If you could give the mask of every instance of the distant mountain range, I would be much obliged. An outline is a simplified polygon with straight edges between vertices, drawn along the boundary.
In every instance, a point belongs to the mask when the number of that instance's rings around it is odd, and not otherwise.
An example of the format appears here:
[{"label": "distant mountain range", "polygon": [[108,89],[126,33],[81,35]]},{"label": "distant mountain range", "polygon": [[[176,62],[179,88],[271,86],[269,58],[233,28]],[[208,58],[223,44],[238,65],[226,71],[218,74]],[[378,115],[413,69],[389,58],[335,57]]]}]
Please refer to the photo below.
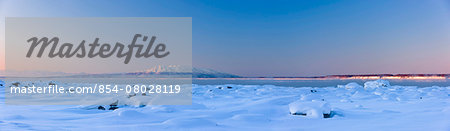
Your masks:
[{"label": "distant mountain range", "polygon": [[125,73],[125,75],[141,76],[160,75],[192,75],[193,78],[240,78],[242,77],[237,75],[216,71],[211,69],[190,67],[178,66],[173,65],[171,66],[156,66],[143,71],[133,72],[129,73]]},{"label": "distant mountain range", "polygon": [[199,68],[194,68],[186,66],[181,66],[172,65],[168,66],[155,66],[145,70],[133,72],[117,73],[90,74],[86,73],[71,73],[57,72],[35,71],[0,71],[0,77],[11,77],[9,76],[18,77],[58,77],[77,78],[81,77],[86,78],[99,78],[97,77],[106,78],[130,77],[160,77],[164,78],[165,77],[169,78],[174,77],[183,77],[183,78],[187,77],[192,76],[192,78],[240,78],[242,77],[237,75],[216,71],[211,69]]}]

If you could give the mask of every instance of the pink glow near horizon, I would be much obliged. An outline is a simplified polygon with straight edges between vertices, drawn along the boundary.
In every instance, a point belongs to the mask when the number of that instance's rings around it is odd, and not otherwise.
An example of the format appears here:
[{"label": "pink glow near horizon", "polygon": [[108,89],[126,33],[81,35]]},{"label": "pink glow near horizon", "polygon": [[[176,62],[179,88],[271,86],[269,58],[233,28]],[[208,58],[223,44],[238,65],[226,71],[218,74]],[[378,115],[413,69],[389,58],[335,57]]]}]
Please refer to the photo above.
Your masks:
[{"label": "pink glow near horizon", "polygon": [[[238,12],[243,15],[236,15],[252,17],[237,17],[233,15],[229,15],[227,11],[207,10],[211,8],[200,8],[206,12],[215,13],[214,17],[204,13],[192,12],[185,10],[180,12],[170,11],[178,16],[182,14],[191,14],[195,16],[194,31],[196,41],[194,51],[194,66],[207,68],[243,76],[314,76],[340,74],[375,74],[390,73],[394,74],[405,73],[450,73],[450,53],[446,53],[450,50],[448,34],[450,28],[449,19],[450,8],[447,1],[436,1],[407,2],[397,1],[381,2],[387,5],[379,4],[372,6],[371,2],[356,2],[354,6],[339,1],[331,6],[301,10],[295,6],[278,6],[284,8],[272,11],[264,9],[256,8],[254,4],[242,5],[244,10],[233,9],[229,12]],[[68,17],[75,16],[109,16],[109,13],[124,16],[136,15],[137,11],[123,12],[102,4],[92,5],[73,4],[67,7],[57,6],[59,2],[52,2],[44,3],[27,1],[28,5],[18,1],[0,1],[0,21],[0,28],[4,28],[4,16],[12,17],[17,16],[26,17],[41,16],[56,17],[63,16]],[[0,70],[5,70],[4,39],[4,29],[0,33]],[[147,17],[158,16],[170,16],[174,14],[163,14],[169,11],[160,11],[155,15],[150,14],[156,10],[165,10],[152,7],[142,11]],[[283,52],[272,53],[266,50],[274,44],[273,40],[280,40],[275,43],[285,43],[285,45],[275,47]],[[253,15],[255,11],[269,13],[263,17]],[[261,22],[267,18],[281,18],[268,23]],[[210,21],[215,17],[222,19],[224,21]],[[278,25],[277,28],[264,28],[260,27]],[[140,4],[126,7],[137,7],[150,4]],[[221,38],[236,38],[239,40],[233,41]],[[217,7],[217,9],[227,10],[227,7]],[[108,13],[97,12],[94,10],[103,10]],[[321,28],[312,28],[312,25],[321,26]],[[358,10],[362,6],[368,6],[363,10]],[[235,63],[224,66],[224,62]],[[417,10],[418,4],[424,10]],[[78,15],[70,12],[80,11]],[[291,2],[285,5],[296,5]],[[231,31],[239,33],[226,33]],[[213,32],[224,30],[224,32]],[[202,25],[212,25],[207,27]]]}]

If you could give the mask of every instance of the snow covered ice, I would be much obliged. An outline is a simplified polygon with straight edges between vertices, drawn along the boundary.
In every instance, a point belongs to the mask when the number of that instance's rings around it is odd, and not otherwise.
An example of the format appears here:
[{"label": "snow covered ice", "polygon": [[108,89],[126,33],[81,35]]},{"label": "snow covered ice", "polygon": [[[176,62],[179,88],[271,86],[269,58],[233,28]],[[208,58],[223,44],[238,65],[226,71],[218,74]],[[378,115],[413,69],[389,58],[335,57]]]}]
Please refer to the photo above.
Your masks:
[{"label": "snow covered ice", "polygon": [[[5,105],[4,89],[0,89],[0,130],[92,130],[96,129],[105,130],[225,130],[394,130],[421,130],[446,131],[450,130],[450,87],[423,87],[390,85],[388,81],[381,80],[367,82],[362,85],[354,83],[332,87],[285,87],[269,85],[193,85],[192,95],[193,99],[192,105],[184,106],[172,105],[122,106],[115,110],[99,110],[98,105],[86,106],[67,105],[63,106],[50,105],[32,106]],[[324,117],[324,113],[330,116]]]},{"label": "snow covered ice", "polygon": [[290,104],[289,105],[290,113],[294,115],[302,115],[313,118],[319,118],[323,117],[324,118],[329,118],[329,116],[327,117],[325,116],[331,114],[331,109],[328,103],[323,101],[296,101]]}]

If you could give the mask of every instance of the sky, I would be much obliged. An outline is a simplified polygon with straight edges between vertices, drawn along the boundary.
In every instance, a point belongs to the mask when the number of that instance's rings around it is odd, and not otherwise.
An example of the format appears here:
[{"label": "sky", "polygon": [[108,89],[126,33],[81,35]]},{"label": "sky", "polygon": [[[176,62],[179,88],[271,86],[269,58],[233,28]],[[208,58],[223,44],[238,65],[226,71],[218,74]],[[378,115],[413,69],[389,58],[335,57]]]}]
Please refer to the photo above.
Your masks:
[{"label": "sky", "polygon": [[295,1],[283,0],[279,1],[253,0],[246,1],[238,0],[161,0],[139,1],[83,0],[65,0],[61,1],[51,0],[2,0],[0,4],[0,69],[4,69],[4,32],[5,17],[192,17],[193,67],[207,68],[243,76],[310,76],[348,74],[398,73],[450,73],[450,1],[434,0],[351,0]]}]

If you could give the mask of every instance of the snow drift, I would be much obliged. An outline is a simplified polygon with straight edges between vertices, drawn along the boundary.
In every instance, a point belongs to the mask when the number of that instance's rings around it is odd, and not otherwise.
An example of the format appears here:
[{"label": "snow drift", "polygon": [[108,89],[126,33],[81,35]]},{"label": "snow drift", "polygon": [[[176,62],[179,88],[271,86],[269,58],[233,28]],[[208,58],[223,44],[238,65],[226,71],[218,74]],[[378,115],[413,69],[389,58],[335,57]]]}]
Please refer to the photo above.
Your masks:
[{"label": "snow drift", "polygon": [[[362,86],[356,83],[351,83],[334,87],[284,87],[269,85],[193,85],[192,95],[193,99],[192,105],[157,105],[135,106],[121,106],[114,110],[107,110],[112,106],[108,105],[104,106],[105,110],[98,109],[99,105],[81,106],[72,105],[62,106],[28,106],[4,105],[4,90],[0,90],[0,130],[116,130],[120,129],[127,130],[259,130],[396,130],[450,130],[449,120],[450,114],[450,87],[436,87],[438,86],[420,88],[413,86],[394,86],[383,80],[367,82]],[[337,115],[326,119],[322,119],[326,113]]]}]

